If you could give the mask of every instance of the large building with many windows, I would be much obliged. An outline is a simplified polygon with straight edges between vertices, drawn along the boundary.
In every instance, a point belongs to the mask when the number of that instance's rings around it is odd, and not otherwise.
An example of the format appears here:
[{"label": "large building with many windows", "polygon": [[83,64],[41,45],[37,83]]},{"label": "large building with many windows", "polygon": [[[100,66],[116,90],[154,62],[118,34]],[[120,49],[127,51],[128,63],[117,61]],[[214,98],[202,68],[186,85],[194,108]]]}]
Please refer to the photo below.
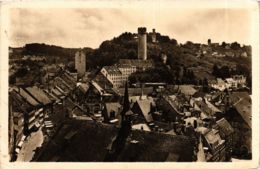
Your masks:
[{"label": "large building with many windows", "polygon": [[101,69],[101,73],[112,83],[114,88],[122,87],[127,80],[128,77],[133,73],[137,71],[137,70],[135,66],[127,65],[121,65],[117,66],[105,66]]}]

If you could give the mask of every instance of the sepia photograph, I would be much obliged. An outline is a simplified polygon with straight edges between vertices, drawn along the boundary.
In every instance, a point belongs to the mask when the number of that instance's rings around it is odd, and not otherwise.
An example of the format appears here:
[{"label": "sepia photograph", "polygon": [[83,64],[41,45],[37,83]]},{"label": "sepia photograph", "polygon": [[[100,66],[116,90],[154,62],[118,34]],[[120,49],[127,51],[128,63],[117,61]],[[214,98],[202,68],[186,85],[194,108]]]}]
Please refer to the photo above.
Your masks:
[{"label": "sepia photograph", "polygon": [[110,1],[98,2],[94,1],[66,3],[58,2],[51,6],[47,3],[19,2],[0,3],[7,15],[2,21],[5,25],[1,31],[1,42],[5,42],[6,52],[1,58],[6,68],[1,70],[1,82],[7,86],[1,89],[1,108],[3,124],[1,137],[1,156],[10,166],[23,164],[23,162],[34,162],[35,168],[38,163],[51,162],[58,164],[65,162],[78,163],[88,165],[90,161],[99,164],[118,164],[110,162],[124,162],[124,166],[146,162],[158,162],[153,164],[166,164],[174,169],[175,164],[186,162],[196,168],[196,164],[217,162],[235,166],[251,168],[259,166],[259,43],[259,28],[255,21],[259,14],[258,3],[251,1],[225,1],[188,1],[167,1]]}]

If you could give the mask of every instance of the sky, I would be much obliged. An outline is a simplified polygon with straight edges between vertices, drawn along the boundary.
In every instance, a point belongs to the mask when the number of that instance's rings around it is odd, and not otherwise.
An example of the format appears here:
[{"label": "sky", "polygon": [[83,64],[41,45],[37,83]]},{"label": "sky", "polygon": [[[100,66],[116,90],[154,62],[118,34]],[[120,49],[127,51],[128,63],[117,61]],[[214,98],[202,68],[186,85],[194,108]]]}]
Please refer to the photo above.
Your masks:
[{"label": "sky", "polygon": [[244,8],[173,8],[169,7],[167,8],[155,6],[151,8],[140,7],[138,8],[121,8],[117,7],[113,8],[28,8],[12,8],[10,11],[10,46],[15,47],[19,47],[23,46],[27,43],[43,43],[67,47],[85,47],[98,48],[101,43],[105,40],[109,40],[119,35],[124,32],[129,32],[136,33],[138,27],[146,27],[149,33],[154,27],[157,32],[175,39],[180,43],[184,43],[190,41],[200,43],[207,43],[207,39],[210,38],[212,42],[232,42],[236,41],[242,44],[250,45],[251,14],[248,9]]}]

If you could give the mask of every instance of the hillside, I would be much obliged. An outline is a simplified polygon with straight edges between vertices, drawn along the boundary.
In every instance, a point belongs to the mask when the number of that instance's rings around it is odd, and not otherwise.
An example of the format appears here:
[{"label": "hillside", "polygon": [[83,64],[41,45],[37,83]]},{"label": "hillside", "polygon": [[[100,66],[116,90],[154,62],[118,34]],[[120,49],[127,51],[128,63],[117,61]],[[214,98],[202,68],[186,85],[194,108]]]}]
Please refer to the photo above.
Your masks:
[{"label": "hillside", "polygon": [[[156,63],[161,61],[160,57],[162,53],[166,54],[168,56],[167,63],[171,68],[171,72],[176,78],[180,80],[184,74],[186,69],[190,71],[199,79],[213,79],[212,71],[214,64],[221,68],[226,65],[234,70],[239,67],[247,71],[243,73],[247,76],[250,76],[251,68],[251,46],[244,46],[242,47],[236,42],[229,44],[223,43],[218,45],[214,44],[209,45],[194,43],[189,41],[184,44],[178,44],[177,40],[161,34],[157,32],[157,43],[151,43],[151,33],[148,33],[147,40],[148,59],[153,59]],[[126,32],[110,40],[103,41],[98,49],[84,48],[87,56],[87,65],[88,69],[95,69],[107,65],[111,65],[117,63],[119,59],[137,59],[137,34],[128,32]],[[67,66],[70,62],[74,62],[74,58],[75,52],[80,48],[64,48],[58,46],[34,43],[35,44],[27,44],[21,48],[11,48],[10,59],[25,55],[33,55],[46,57],[47,63],[65,63]],[[246,56],[242,55],[246,52]]]}]

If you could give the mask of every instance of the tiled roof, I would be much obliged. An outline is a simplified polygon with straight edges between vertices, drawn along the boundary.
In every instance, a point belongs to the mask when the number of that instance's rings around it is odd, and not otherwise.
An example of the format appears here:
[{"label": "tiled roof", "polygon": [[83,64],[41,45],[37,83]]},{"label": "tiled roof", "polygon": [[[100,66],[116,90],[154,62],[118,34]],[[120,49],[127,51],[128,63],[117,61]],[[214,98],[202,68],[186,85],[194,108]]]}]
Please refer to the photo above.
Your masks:
[{"label": "tiled roof", "polygon": [[221,141],[222,140],[218,132],[218,130],[212,129],[205,134],[204,135],[205,138],[209,145],[212,150],[216,149],[213,147],[216,147]]},{"label": "tiled roof", "polygon": [[24,98],[15,91],[10,91],[12,92],[9,92],[10,103],[8,104],[12,104],[12,110],[15,111],[29,112],[30,111],[33,109],[33,106],[27,102]]},{"label": "tiled roof", "polygon": [[155,103],[154,100],[151,98],[143,100],[138,100],[137,103],[140,108],[143,115],[148,123],[153,121],[152,115],[150,111],[151,111],[151,103],[154,107]]},{"label": "tiled roof", "polygon": [[[107,158],[108,152],[118,133],[118,129],[113,125],[108,125],[91,121],[85,121],[71,120],[65,122],[63,126],[54,137],[55,144],[49,143],[40,153],[36,151],[36,153],[34,161],[50,161],[54,159],[65,162],[104,162]],[[126,144],[113,160],[114,161],[130,161],[143,162],[148,161],[152,162],[161,161],[192,161],[193,149],[194,146],[189,138],[184,136],[174,136],[158,133],[141,131],[139,130],[132,130],[126,141]],[[68,133],[74,132],[73,136],[66,140]],[[177,158],[173,158],[173,154],[177,156]]]},{"label": "tiled roof", "polygon": [[252,104],[245,99],[243,99],[239,101],[238,101],[234,106],[238,112],[250,128],[251,128],[252,124],[251,119],[252,115],[251,108],[252,110],[251,105]]},{"label": "tiled roof", "polygon": [[[49,144],[45,147],[40,156],[38,156],[41,153],[36,152],[37,161],[51,161],[55,156],[59,161],[68,162],[101,162],[105,160],[108,150],[108,148],[112,141],[118,133],[118,129],[112,125],[107,125],[102,123],[98,123],[91,121],[87,121],[71,120],[66,122],[53,139],[56,144]],[[73,135],[65,145],[65,136],[72,131],[77,131],[77,133]]]},{"label": "tiled roof", "polygon": [[45,93],[50,97],[52,98],[50,99],[58,102],[61,100],[59,98],[50,92],[46,91]]},{"label": "tiled roof", "polygon": [[232,104],[244,120],[250,128],[252,124],[251,120],[252,114],[251,110],[252,108],[251,99],[248,93],[246,92],[235,92],[230,94],[230,99]]},{"label": "tiled roof", "polygon": [[188,96],[190,96],[191,94],[191,96],[195,94],[197,91],[198,90],[194,89],[193,85],[179,85],[179,88],[180,92]]},{"label": "tiled roof", "polygon": [[73,89],[71,86],[66,83],[63,79],[59,77],[55,77],[56,84],[64,90],[68,92]]},{"label": "tiled roof", "polygon": [[18,91],[19,94],[28,101],[31,105],[35,106],[39,106],[41,104],[33,98],[29,93],[22,88],[21,87]]},{"label": "tiled roof", "polygon": [[120,59],[118,63],[120,64],[118,65],[129,65],[141,68],[146,68],[154,66],[154,64],[155,64],[153,60],[146,60],[130,59]]},{"label": "tiled roof", "polygon": [[93,81],[104,90],[108,93],[115,93],[115,91],[113,91],[112,86],[113,86],[111,82],[108,80],[107,79],[103,74],[99,72],[92,81],[93,83]]},{"label": "tiled roof", "polygon": [[214,112],[212,112],[214,111],[210,109],[207,104],[203,101],[195,101],[195,103],[199,106],[200,110],[208,116],[212,116],[216,113]]},{"label": "tiled roof", "polygon": [[29,93],[30,92],[31,95],[43,104],[46,105],[51,103],[51,101],[48,97],[43,90],[35,86],[31,87],[27,87],[26,89]]},{"label": "tiled roof", "polygon": [[58,90],[54,88],[52,88],[51,91],[55,96],[59,98],[63,96],[63,94]]},{"label": "tiled roof", "polygon": [[[117,161],[121,161],[125,162],[129,161],[146,162],[153,162],[174,161],[192,161],[193,149],[192,141],[187,137],[179,135],[175,136],[161,133],[149,132],[138,130],[132,130],[132,131],[127,140],[126,144]],[[174,153],[175,158],[172,157]]]},{"label": "tiled roof", "polygon": [[216,122],[218,127],[219,127],[219,130],[223,132],[225,135],[226,136],[230,136],[234,131],[234,130],[227,120],[224,118],[221,119]]},{"label": "tiled roof", "polygon": [[43,90],[47,97],[52,101],[57,101],[59,99],[54,96],[55,95],[51,95],[51,93],[50,93],[45,89]]},{"label": "tiled roof", "polygon": [[122,74],[122,73],[118,68],[117,66],[104,66],[103,68],[110,74]]},{"label": "tiled roof", "polygon": [[68,74],[68,73],[65,72],[60,75],[60,76],[62,79],[63,80],[73,89],[76,87],[76,83],[75,79]]}]

